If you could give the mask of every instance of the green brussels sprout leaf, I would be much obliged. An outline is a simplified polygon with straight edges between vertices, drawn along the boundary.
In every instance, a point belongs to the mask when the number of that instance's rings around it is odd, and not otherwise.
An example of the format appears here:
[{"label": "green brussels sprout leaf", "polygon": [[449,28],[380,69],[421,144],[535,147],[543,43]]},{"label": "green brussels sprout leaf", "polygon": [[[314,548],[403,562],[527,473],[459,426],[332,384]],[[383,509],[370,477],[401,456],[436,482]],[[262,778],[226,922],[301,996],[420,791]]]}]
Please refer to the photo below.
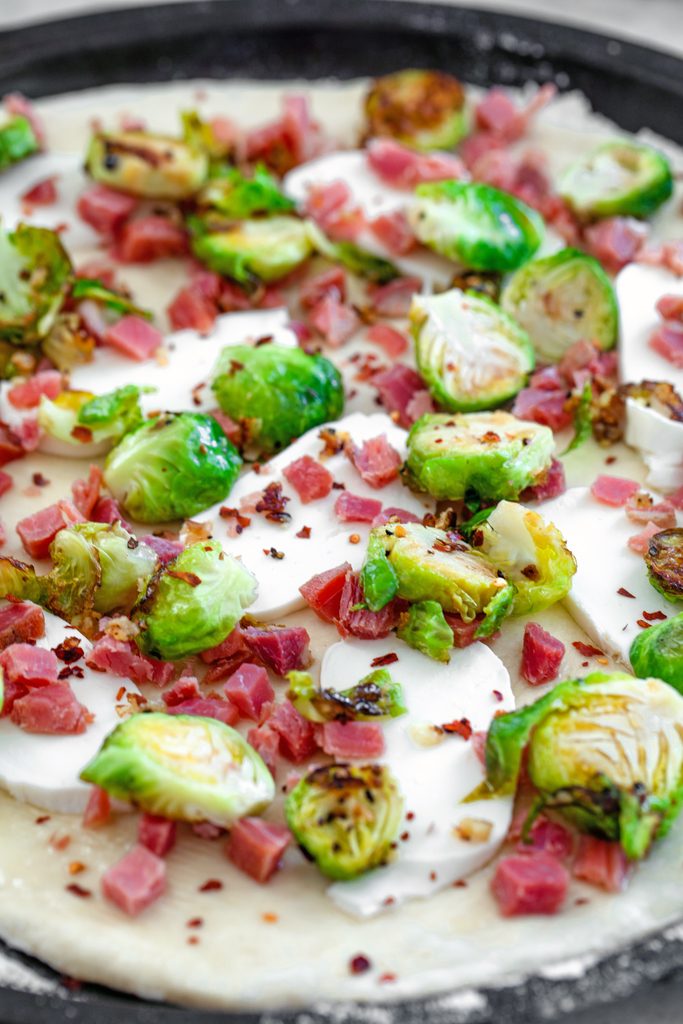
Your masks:
[{"label": "green brussels sprout leaf", "polygon": [[352,242],[345,241],[335,242],[329,239],[313,221],[306,221],[306,227],[312,247],[321,255],[335,263],[339,263],[352,272],[375,283],[386,283],[399,276],[400,272],[396,266],[388,260],[374,254]]},{"label": "green brussels sprout leaf", "polygon": [[436,661],[447,663],[450,661],[450,652],[453,646],[453,633],[445,618],[441,604],[432,600],[424,600],[411,605],[403,617],[397,631],[397,636],[410,646]]},{"label": "green brussels sprout leaf", "polygon": [[276,281],[285,276],[309,259],[312,253],[312,247],[306,223],[293,216],[277,215],[259,219],[245,219],[221,230],[212,230],[210,223],[194,218],[189,222],[192,230],[192,248],[196,257],[211,270],[228,277],[246,286],[254,286],[261,282]]},{"label": "green brussels sprout leaf", "polygon": [[662,679],[683,694],[683,612],[672,618],[652,625],[638,634],[632,643],[629,654],[631,664],[636,675],[641,678],[653,677]]},{"label": "green brussels sprout leaf", "polygon": [[370,534],[366,557],[361,569],[360,578],[367,607],[372,611],[379,611],[384,607],[395,597],[398,590],[398,582],[395,571],[388,560],[383,539],[384,533],[373,530]]},{"label": "green brussels sprout leaf", "polygon": [[48,229],[19,224],[14,231],[8,232],[0,229],[0,337],[18,345],[31,345],[45,338],[54,324],[67,292],[72,276],[71,262],[57,233]]},{"label": "green brussels sprout leaf", "polygon": [[582,446],[590,437],[592,433],[592,417],[593,391],[591,381],[587,379],[580,394],[573,416],[574,436],[562,455],[566,455]]},{"label": "green brussels sprout leaf", "polygon": [[0,129],[0,172],[12,165],[18,163],[40,151],[40,143],[28,119],[22,115],[16,115],[6,122]]},{"label": "green brussels sprout leaf", "polygon": [[559,192],[578,216],[587,219],[621,216],[647,217],[673,194],[673,177],[670,163],[662,153],[650,146],[628,140],[615,140],[602,145],[570,166],[560,178]]},{"label": "green brussels sprout leaf", "polygon": [[257,164],[251,177],[247,177],[234,167],[227,167],[207,182],[198,197],[200,207],[216,212],[230,220],[243,220],[255,216],[292,212],[295,208],[295,203],[283,194],[276,180],[262,164]]}]

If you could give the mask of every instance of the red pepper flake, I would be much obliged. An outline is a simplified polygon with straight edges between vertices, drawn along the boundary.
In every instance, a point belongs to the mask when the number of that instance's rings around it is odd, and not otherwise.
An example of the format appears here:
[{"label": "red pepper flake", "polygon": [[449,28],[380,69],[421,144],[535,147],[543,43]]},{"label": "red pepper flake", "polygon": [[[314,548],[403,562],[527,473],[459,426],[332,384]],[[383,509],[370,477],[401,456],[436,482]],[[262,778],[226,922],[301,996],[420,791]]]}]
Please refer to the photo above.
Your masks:
[{"label": "red pepper flake", "polygon": [[217,879],[209,879],[199,887],[199,892],[205,892],[218,891],[223,889],[223,882]]},{"label": "red pepper flake", "polygon": [[492,694],[495,700],[499,702],[502,702],[504,698],[502,692],[496,689],[492,690]]},{"label": "red pepper flake", "polygon": [[84,652],[80,645],[79,637],[68,637],[61,643],[52,649],[58,659],[67,664],[70,664],[84,657]]},{"label": "red pepper flake", "polygon": [[62,975],[60,978],[60,984],[69,991],[81,991],[83,984],[83,982],[67,975]]},{"label": "red pepper flake", "polygon": [[395,898],[391,895],[384,898],[383,902],[383,906],[391,906],[395,904]]},{"label": "red pepper flake", "polygon": [[43,825],[51,820],[51,815],[43,815],[36,818],[34,823],[38,825]]},{"label": "red pepper flake", "polygon": [[305,525],[296,533],[296,537],[303,539],[309,539],[312,531],[311,527]]},{"label": "red pepper flake", "polygon": [[346,485],[342,482],[334,481],[332,484],[332,489],[339,490],[344,490],[346,489]]},{"label": "red pepper flake", "polygon": [[88,443],[92,442],[93,434],[89,428],[81,425],[76,425],[71,431],[71,436],[77,441],[81,443]]},{"label": "red pepper flake", "polygon": [[273,924],[279,922],[279,915],[273,912],[264,912],[262,915],[262,920],[266,923]]},{"label": "red pepper flake", "polygon": [[119,702],[121,701],[126,693],[126,689],[125,684],[118,689],[116,696],[116,701]]},{"label": "red pepper flake", "polygon": [[406,821],[410,821],[414,820],[415,816],[415,812],[409,811],[406,814]]},{"label": "red pepper flake", "polygon": [[590,900],[585,897],[579,897],[574,900],[574,904],[577,906],[581,906],[589,904]]},{"label": "red pepper flake", "polygon": [[166,575],[180,580],[194,588],[201,584],[201,579],[196,573],[166,569]]},{"label": "red pepper flake", "polygon": [[624,587],[620,587],[616,592],[621,596],[633,599],[636,597]]},{"label": "red pepper flake", "polygon": [[92,891],[81,886],[75,883],[71,883],[65,886],[67,891],[76,896],[83,899],[92,897]]},{"label": "red pepper flake", "polygon": [[466,888],[468,884],[465,879],[458,879],[452,883],[452,888]]},{"label": "red pepper flake", "polygon": [[437,874],[435,871],[431,871],[429,875],[429,877],[430,881],[435,882],[437,881]]},{"label": "red pepper flake", "polygon": [[462,719],[453,721],[449,723],[444,723],[441,727],[444,732],[452,734],[459,734],[464,740],[469,740],[473,733],[473,729],[469,719],[463,717]]},{"label": "red pepper flake", "polygon": [[263,549],[263,553],[267,556],[272,558],[276,560],[283,560],[285,556],[283,552],[279,551],[273,547],[269,549]]},{"label": "red pepper flake", "polygon": [[239,535],[243,530],[251,525],[251,518],[248,516],[241,513],[238,509],[225,506],[221,506],[219,510],[219,516],[223,519],[236,519],[236,531]]},{"label": "red pepper flake", "polygon": [[50,480],[45,477],[41,472],[36,472],[32,474],[32,481],[35,486],[42,487],[48,486],[50,484]]},{"label": "red pepper flake", "polygon": [[652,628],[651,627],[651,623],[648,622],[642,619],[638,619],[637,621],[637,625],[642,629]]},{"label": "red pepper flake", "polygon": [[58,673],[58,679],[61,680],[67,679],[71,677],[84,678],[84,672],[83,668],[77,665],[68,665]]},{"label": "red pepper flake", "polygon": [[658,610],[659,611],[651,612],[643,611],[643,618],[649,622],[656,621],[664,621],[668,618],[664,613]]},{"label": "red pepper flake", "polygon": [[58,851],[63,851],[67,849],[71,843],[71,836],[67,834],[61,835],[54,833],[49,840],[49,845],[54,849]]},{"label": "red pepper flake", "polygon": [[193,929],[201,928],[203,926],[204,922],[203,918],[199,917],[190,919],[186,923],[186,927]]},{"label": "red pepper flake", "polygon": [[192,935],[187,938],[187,944],[192,945],[198,945],[200,941],[199,937],[196,935]]},{"label": "red pepper flake", "polygon": [[361,538],[359,534],[355,533],[349,536],[349,543],[356,545],[360,542]]},{"label": "red pepper flake", "polygon": [[267,485],[255,507],[255,511],[264,515],[267,520],[280,523],[285,523],[291,520],[291,515],[285,511],[286,504],[291,500],[282,493],[282,484],[274,481]]},{"label": "red pepper flake", "polygon": [[349,972],[355,975],[364,973],[371,969],[372,964],[369,958],[363,954],[358,954],[351,959],[349,963]]},{"label": "red pepper flake", "polygon": [[613,455],[612,455],[605,457],[605,463],[606,465],[610,465],[614,464],[617,460],[617,457]]},{"label": "red pepper flake", "polygon": [[404,831],[400,836],[401,841],[408,841],[410,838],[410,834],[408,831]]},{"label": "red pepper flake", "polygon": [[385,972],[380,975],[378,980],[380,984],[391,983],[395,982],[397,979],[397,975],[392,972]]},{"label": "red pepper flake", "polygon": [[86,865],[79,861],[72,861],[69,865],[68,870],[70,875],[76,875],[81,873],[86,870]]},{"label": "red pepper flake", "polygon": [[390,652],[385,655],[378,656],[371,661],[371,667],[379,667],[388,665],[396,662],[400,659],[397,654],[393,652]]},{"label": "red pepper flake", "polygon": [[604,656],[604,652],[600,649],[592,645],[579,641],[575,641],[571,644],[577,651],[585,657]]}]

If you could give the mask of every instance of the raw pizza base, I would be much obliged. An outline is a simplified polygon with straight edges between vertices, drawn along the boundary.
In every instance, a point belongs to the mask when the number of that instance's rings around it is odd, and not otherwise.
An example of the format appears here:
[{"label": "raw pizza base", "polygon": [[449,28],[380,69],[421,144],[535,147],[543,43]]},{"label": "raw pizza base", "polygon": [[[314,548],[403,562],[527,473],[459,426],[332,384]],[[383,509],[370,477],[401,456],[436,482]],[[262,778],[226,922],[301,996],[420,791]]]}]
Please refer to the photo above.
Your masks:
[{"label": "raw pizza base", "polygon": [[[38,957],[63,973],[155,999],[214,1008],[269,1008],[322,1005],[331,1000],[390,1000],[443,993],[454,988],[498,983],[519,973],[546,969],[554,978],[575,973],[586,963],[683,915],[683,890],[680,884],[683,820],[638,870],[625,896],[609,896],[574,882],[569,904],[559,917],[502,920],[488,891],[490,869],[478,873],[467,884],[369,920],[357,921],[338,910],[325,894],[326,883],[295,849],[287,852],[284,870],[262,887],[234,869],[222,853],[222,842],[203,842],[184,829],[168,860],[169,892],[134,922],[99,895],[100,874],[135,841],[136,816],[123,814],[100,831],[83,830],[77,818],[54,814],[40,824],[41,812],[0,793],[0,935],[11,944]],[[307,91],[327,131],[352,144],[363,83],[277,84],[199,82],[138,87],[119,87],[45,100],[39,106],[46,116],[51,150],[83,153],[92,115],[112,124],[123,110],[144,117],[155,130],[176,131],[178,109],[198,106],[205,113],[233,114],[241,125],[254,125],[276,116],[282,91],[294,87]],[[3,553],[22,555],[11,528],[18,519],[69,493],[71,480],[87,471],[87,464],[36,455],[9,466],[16,486],[2,501],[2,515],[10,536]],[[604,120],[588,113],[582,98],[569,95],[544,112],[527,144],[543,147],[556,170],[613,133]],[[183,264],[166,261],[147,267],[124,267],[120,274],[142,304],[155,309],[163,326],[163,310],[185,276]],[[510,671],[519,702],[538,696],[517,675],[525,619],[508,622],[493,646]],[[569,676],[587,671],[571,642],[586,637],[560,606],[535,617],[569,646],[561,674]],[[565,459],[569,486],[589,482],[604,468],[605,452],[592,444]],[[307,612],[289,617],[309,629],[316,663],[338,634]],[[643,466],[633,451],[617,446],[609,472],[643,479]],[[660,237],[681,235],[681,221],[670,214],[655,226]],[[349,974],[349,960],[360,952],[371,958],[372,970],[356,977]],[[91,898],[78,898],[65,888],[73,881],[92,892]],[[35,488],[30,477],[38,470],[51,481],[49,487]],[[207,879],[220,879],[222,890],[199,892]],[[80,261],[98,251],[77,250],[73,253]],[[80,874],[69,874],[75,861],[86,866]],[[202,927],[190,928],[187,922],[201,917]]]}]

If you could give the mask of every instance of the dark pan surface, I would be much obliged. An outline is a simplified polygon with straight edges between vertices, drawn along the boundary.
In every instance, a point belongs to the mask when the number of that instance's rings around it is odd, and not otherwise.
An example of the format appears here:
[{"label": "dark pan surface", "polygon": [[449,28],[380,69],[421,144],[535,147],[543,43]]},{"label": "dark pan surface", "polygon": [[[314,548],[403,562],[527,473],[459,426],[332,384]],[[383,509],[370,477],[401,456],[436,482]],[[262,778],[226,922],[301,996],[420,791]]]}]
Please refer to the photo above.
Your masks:
[{"label": "dark pan surface", "polygon": [[[673,56],[582,30],[489,11],[380,0],[200,0],[163,7],[126,9],[34,25],[0,34],[0,93],[18,90],[35,97],[115,83],[208,77],[294,78],[351,77],[385,72],[410,65],[440,67],[474,84],[520,85],[528,81],[555,81],[561,89],[583,90],[595,108],[629,131],[646,126],[683,145],[683,62]],[[556,1019],[568,1011],[617,999],[683,969],[683,926],[675,926],[606,957],[577,976],[553,979],[538,975],[514,979],[503,986],[383,1006],[339,1005],[263,1015],[204,1013],[143,1002],[109,990],[62,980],[38,962],[0,945],[0,978],[18,976],[15,985],[0,989],[0,1024],[220,1024],[330,1024],[523,1024]],[[8,959],[16,969],[5,970]]]}]

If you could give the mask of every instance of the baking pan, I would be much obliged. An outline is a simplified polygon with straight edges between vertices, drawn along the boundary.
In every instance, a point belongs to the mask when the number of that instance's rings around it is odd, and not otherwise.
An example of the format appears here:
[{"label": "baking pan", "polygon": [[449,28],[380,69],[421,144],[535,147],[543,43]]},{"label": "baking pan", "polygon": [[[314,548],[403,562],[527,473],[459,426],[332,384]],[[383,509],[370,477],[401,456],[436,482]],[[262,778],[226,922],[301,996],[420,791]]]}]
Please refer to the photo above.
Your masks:
[{"label": "baking pan", "polygon": [[[385,0],[199,0],[193,3],[123,9],[28,26],[0,33],[0,92],[21,91],[33,98],[114,83],[163,81],[193,78],[349,78],[412,66],[439,67],[478,85],[554,81],[561,90],[580,89],[597,110],[631,132],[645,126],[683,145],[683,60],[639,45],[574,28],[487,10]],[[683,922],[591,962],[504,980],[499,987],[460,990],[425,999],[383,1004],[331,1004],[263,1013],[211,1013],[145,1002],[103,988],[63,979],[30,957],[0,946],[0,1022],[6,1024],[269,1024],[524,1024],[560,1018],[569,1011],[612,1001],[683,969]]]}]

